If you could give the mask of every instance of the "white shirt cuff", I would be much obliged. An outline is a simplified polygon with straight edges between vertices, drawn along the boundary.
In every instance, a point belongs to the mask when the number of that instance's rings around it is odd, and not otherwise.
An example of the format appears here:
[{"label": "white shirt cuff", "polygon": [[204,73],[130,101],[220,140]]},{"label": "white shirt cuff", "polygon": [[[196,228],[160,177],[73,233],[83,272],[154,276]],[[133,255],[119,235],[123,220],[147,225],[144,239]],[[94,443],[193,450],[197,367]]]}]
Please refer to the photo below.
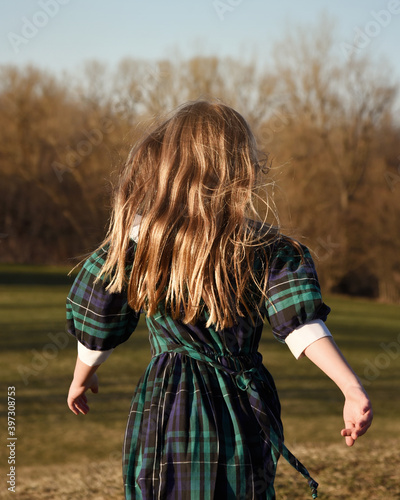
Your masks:
[{"label": "white shirt cuff", "polygon": [[100,365],[102,363],[108,358],[113,351],[112,349],[105,351],[101,351],[91,350],[85,347],[82,343],[78,341],[78,356],[81,361],[87,365],[90,366]]},{"label": "white shirt cuff", "polygon": [[325,324],[322,320],[314,320],[298,327],[294,330],[286,337],[285,342],[296,359],[298,359],[304,355],[304,351],[309,345],[323,337],[332,336]]}]

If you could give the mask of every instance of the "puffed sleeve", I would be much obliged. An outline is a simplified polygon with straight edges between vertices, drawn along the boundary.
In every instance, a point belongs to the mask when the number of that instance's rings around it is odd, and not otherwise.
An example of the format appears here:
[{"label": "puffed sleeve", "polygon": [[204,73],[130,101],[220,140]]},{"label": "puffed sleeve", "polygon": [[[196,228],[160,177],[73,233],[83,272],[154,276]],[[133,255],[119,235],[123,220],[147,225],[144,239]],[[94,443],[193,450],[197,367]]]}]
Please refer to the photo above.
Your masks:
[{"label": "puffed sleeve", "polygon": [[268,269],[267,298],[265,304],[267,319],[271,325],[274,336],[283,343],[289,334],[303,325],[308,324],[317,320],[326,321],[330,308],[322,300],[320,287],[313,260],[308,249],[301,245],[301,252],[291,241],[281,241],[274,245],[270,255]]},{"label": "puffed sleeve", "polygon": [[[111,293],[106,290],[107,283],[102,279],[95,283],[94,282],[105,260],[107,252],[107,247],[103,247],[88,258],[76,278],[67,297],[66,311],[68,332],[75,336],[78,341],[78,354],[81,359],[88,364],[97,364],[96,360],[102,362],[115,347],[128,339],[137,326],[140,315],[129,307],[126,292],[116,293]],[[132,260],[128,262],[126,270],[130,271]],[[128,254],[133,255],[132,246]]]}]

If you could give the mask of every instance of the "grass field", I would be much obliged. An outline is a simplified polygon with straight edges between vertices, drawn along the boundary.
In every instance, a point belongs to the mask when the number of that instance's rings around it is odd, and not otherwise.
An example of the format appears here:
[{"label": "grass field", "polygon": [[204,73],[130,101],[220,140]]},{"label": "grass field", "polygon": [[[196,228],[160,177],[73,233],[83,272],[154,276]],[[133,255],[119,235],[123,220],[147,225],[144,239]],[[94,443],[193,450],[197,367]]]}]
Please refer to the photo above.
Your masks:
[{"label": "grass field", "polygon": [[[64,308],[65,298],[72,280],[66,277],[66,269],[16,267],[0,268],[0,353],[1,406],[0,421],[1,442],[0,451],[0,498],[41,499],[123,499],[120,459],[127,414],[134,387],[150,358],[146,329],[143,322],[127,343],[119,347],[99,372],[100,392],[97,396],[89,395],[91,410],[87,416],[76,417],[68,409],[65,401],[75,361],[76,347],[74,339],[65,333]],[[332,310],[327,324],[345,355],[363,380],[373,402],[375,416],[372,429],[352,448],[347,448],[340,436],[342,403],[343,399],[337,387],[306,359],[296,361],[285,347],[274,340],[267,325],[260,347],[266,365],[274,376],[280,394],[287,444],[304,463],[320,484],[320,499],[400,499],[400,403],[399,392],[400,370],[400,307],[334,296],[324,298]],[[7,440],[7,386],[16,386],[16,493],[7,493],[6,475],[9,471]],[[278,499],[310,499],[307,483],[282,460],[279,465],[276,486]]]}]

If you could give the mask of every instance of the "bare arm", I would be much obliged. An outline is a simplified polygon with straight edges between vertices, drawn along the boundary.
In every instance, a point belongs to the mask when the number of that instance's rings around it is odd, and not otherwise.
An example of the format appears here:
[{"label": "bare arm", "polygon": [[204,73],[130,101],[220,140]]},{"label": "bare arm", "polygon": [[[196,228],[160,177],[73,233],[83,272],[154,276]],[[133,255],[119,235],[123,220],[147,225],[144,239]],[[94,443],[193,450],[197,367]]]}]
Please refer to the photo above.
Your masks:
[{"label": "bare arm", "polygon": [[371,425],[373,415],[371,403],[368,396],[359,379],[352,369],[331,337],[323,337],[309,345],[304,351],[305,355],[329,377],[332,379],[342,392],[345,397],[345,401],[343,415],[345,427],[341,432],[348,446],[352,446],[357,438],[365,433]]},{"label": "bare arm", "polygon": [[67,401],[69,407],[74,414],[78,416],[78,413],[87,414],[89,410],[89,407],[87,403],[87,398],[85,393],[89,388],[94,393],[98,393],[98,380],[95,372],[100,365],[90,366],[83,362],[77,357],[73,380],[70,386]]}]

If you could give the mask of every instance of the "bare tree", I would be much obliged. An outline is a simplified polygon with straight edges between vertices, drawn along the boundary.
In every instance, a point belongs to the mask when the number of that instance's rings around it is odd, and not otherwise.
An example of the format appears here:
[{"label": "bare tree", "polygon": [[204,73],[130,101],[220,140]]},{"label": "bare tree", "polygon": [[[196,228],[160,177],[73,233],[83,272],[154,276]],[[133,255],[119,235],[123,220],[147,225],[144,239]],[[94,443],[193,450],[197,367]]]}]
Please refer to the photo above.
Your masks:
[{"label": "bare tree", "polygon": [[174,58],[153,62],[129,59],[122,60],[114,70],[96,61],[88,61],[79,71],[59,78],[33,67],[0,66],[0,176],[0,224],[2,260],[20,262],[60,262],[93,249],[103,237],[109,212],[111,184],[128,151],[153,121],[185,101],[205,97],[218,98],[237,109],[248,119],[258,138],[260,149],[274,157],[271,173],[271,188],[274,192],[283,230],[307,243],[314,253],[325,289],[373,295],[392,301],[400,299],[400,277],[398,220],[400,215],[400,159],[398,147],[400,134],[393,106],[398,85],[391,78],[390,69],[361,54],[345,59],[335,49],[340,42],[330,21],[322,18],[316,28],[292,28],[273,49],[274,66],[246,60],[197,56],[187,60],[175,53]]}]

